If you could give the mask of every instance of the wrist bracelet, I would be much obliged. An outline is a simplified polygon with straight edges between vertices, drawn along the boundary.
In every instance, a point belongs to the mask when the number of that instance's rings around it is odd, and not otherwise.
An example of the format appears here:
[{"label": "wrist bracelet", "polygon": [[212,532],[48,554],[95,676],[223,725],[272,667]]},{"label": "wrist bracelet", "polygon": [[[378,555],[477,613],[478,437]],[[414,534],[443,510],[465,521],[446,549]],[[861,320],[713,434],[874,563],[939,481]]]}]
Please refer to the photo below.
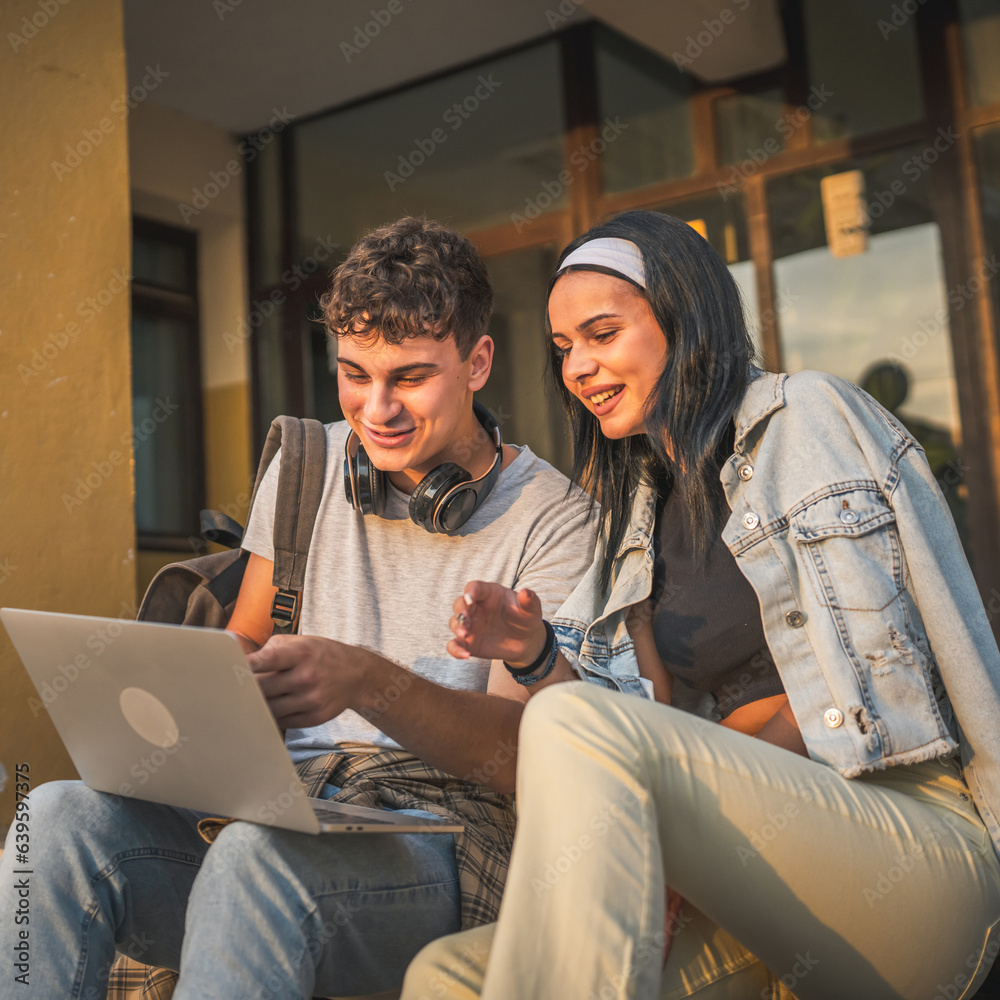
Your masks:
[{"label": "wrist bracelet", "polygon": [[514,678],[517,683],[525,686],[529,686],[549,676],[553,671],[559,651],[559,646],[554,640],[554,632],[553,634],[553,640],[551,644],[551,648],[543,669],[540,673],[526,676],[518,676]]},{"label": "wrist bracelet", "polygon": [[524,667],[514,667],[504,661],[504,665],[510,674],[516,679],[527,676],[539,668],[542,664],[546,662],[551,650],[555,645],[555,635],[551,625],[547,620],[543,620],[546,636],[545,642],[540,653],[532,663]]}]

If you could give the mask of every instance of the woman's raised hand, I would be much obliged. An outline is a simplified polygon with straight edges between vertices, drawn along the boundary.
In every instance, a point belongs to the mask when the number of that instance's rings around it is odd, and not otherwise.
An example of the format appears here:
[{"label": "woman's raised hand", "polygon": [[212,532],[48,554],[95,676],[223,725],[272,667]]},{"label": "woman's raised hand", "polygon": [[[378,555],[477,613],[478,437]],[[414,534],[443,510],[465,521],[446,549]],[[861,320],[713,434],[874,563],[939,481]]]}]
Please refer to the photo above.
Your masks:
[{"label": "woman's raised hand", "polygon": [[466,585],[464,592],[454,603],[450,627],[455,636],[447,645],[448,652],[455,658],[477,657],[504,660],[512,666],[525,666],[533,662],[545,645],[546,635],[540,600],[534,591],[523,589],[516,592],[498,584],[473,581]]}]

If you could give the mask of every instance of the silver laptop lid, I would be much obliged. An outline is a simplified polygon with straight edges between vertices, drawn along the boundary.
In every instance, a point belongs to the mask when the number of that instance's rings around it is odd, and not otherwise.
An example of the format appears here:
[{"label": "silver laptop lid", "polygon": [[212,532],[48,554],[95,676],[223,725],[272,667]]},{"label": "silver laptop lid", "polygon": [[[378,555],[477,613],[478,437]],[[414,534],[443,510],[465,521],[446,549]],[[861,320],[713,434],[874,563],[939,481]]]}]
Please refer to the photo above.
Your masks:
[{"label": "silver laptop lid", "polygon": [[320,827],[291,762],[279,730],[235,636],[222,630],[4,608],[0,616],[83,780],[97,790],[314,834]]}]

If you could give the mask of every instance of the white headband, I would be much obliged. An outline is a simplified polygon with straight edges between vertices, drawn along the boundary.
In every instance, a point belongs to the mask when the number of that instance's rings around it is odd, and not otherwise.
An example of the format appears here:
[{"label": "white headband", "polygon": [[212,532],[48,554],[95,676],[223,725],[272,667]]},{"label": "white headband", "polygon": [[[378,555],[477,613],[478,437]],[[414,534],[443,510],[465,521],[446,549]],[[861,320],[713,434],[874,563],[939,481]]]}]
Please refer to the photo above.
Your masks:
[{"label": "white headband", "polygon": [[599,265],[615,271],[631,280],[644,289],[646,288],[645,268],[641,250],[633,242],[617,238],[599,238],[587,242],[568,255],[562,262],[557,274],[561,274],[569,267],[575,265]]}]

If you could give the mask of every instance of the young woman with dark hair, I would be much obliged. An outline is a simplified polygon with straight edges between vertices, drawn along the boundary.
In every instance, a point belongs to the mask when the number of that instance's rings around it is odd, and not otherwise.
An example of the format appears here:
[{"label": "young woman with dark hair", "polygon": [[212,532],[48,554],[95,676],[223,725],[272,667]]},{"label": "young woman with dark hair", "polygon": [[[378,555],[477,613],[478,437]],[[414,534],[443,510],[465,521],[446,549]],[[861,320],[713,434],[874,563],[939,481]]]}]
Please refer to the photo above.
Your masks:
[{"label": "young woman with dark hair", "polygon": [[628,212],[596,227],[564,250],[548,294],[548,326],[553,376],[572,423],[576,474],[601,505],[602,537],[590,571],[551,622],[543,621],[535,594],[473,581],[456,602],[450,653],[498,658],[533,692],[519,734],[517,837],[498,923],[433,943],[411,965],[403,995],[532,1000],[651,997],[948,998],[971,997],[995,957],[1000,908],[1000,656],[953,524],[919,445],[893,417],[852,384],[824,373],[770,374],[756,369],[736,284],[710,245],[681,221],[651,212]]}]

